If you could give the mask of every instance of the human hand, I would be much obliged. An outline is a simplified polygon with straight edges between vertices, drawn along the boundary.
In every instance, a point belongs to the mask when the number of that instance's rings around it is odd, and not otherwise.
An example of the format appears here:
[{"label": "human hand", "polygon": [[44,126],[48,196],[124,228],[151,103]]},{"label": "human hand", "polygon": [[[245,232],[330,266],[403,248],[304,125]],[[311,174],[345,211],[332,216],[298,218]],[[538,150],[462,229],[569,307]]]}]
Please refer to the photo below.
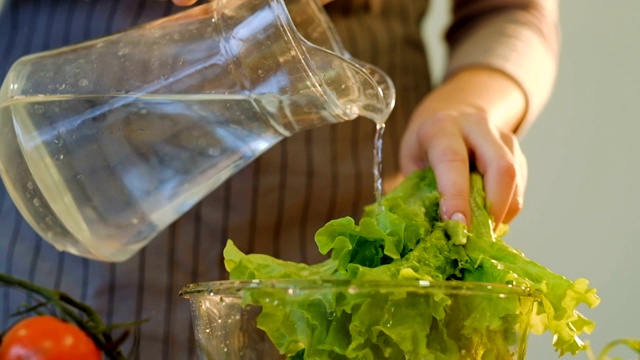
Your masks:
[{"label": "human hand", "polygon": [[427,166],[433,167],[441,196],[441,216],[445,219],[452,219],[467,224],[470,218],[469,195],[469,173],[472,166],[483,175],[486,195],[489,202],[489,210],[496,225],[502,223],[508,223],[521,211],[527,178],[527,164],[526,159],[513,132],[526,109],[526,100],[523,93],[512,80],[501,73],[486,69],[466,70],[455,76],[425,98],[414,111],[400,145],[400,167],[404,176]]}]

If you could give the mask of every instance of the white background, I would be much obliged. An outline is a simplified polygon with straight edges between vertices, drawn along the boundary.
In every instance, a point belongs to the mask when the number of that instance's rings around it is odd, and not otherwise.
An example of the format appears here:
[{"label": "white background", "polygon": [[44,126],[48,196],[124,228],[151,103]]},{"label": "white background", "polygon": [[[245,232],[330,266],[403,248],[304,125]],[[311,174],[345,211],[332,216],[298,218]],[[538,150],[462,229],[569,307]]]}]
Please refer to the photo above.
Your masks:
[{"label": "white background", "polygon": [[[597,323],[594,333],[584,337],[598,353],[608,341],[622,337],[640,338],[640,213],[640,13],[640,0],[560,0],[560,18],[562,30],[562,48],[559,74],[553,96],[539,119],[524,137],[521,144],[529,161],[529,182],[523,211],[513,224],[505,240],[521,250],[530,258],[571,279],[582,277],[589,279],[603,301],[596,309],[582,309],[583,313]],[[432,10],[426,23],[429,33],[428,43],[440,58],[435,58],[434,69],[437,73],[442,71],[441,27],[447,20],[449,0],[432,1]],[[558,358],[550,345],[551,337],[530,335],[527,359],[544,360]],[[628,359],[639,359],[628,351],[621,351],[615,355]],[[561,359],[588,359],[585,354],[573,357],[566,356]]]}]

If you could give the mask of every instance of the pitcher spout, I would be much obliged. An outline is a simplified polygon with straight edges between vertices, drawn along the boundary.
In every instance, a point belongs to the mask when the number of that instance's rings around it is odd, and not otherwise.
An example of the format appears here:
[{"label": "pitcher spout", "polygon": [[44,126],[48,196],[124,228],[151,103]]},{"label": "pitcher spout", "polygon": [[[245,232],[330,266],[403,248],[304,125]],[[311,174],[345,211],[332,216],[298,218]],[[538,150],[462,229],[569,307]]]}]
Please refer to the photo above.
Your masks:
[{"label": "pitcher spout", "polygon": [[365,70],[377,85],[383,101],[382,107],[375,107],[368,109],[370,106],[367,101],[363,101],[367,105],[367,109],[364,109],[363,115],[367,116],[377,123],[384,123],[395,106],[396,96],[396,91],[394,83],[388,75],[377,67],[373,65],[366,63],[356,59],[352,60]]},{"label": "pitcher spout", "polygon": [[395,104],[395,87],[389,76],[373,65],[334,52],[307,42],[303,40],[306,56],[302,56],[310,68],[308,74],[312,74],[309,82],[319,98],[323,98],[324,105],[333,117],[332,122],[338,122],[355,119],[360,116],[370,119],[377,123],[384,123]]}]

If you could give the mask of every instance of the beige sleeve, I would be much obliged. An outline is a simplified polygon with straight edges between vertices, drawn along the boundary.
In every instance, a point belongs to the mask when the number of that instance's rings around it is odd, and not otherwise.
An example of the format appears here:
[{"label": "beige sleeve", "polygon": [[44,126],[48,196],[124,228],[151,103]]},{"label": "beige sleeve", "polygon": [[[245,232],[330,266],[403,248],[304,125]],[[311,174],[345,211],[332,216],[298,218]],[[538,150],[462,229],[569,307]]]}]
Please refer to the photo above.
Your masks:
[{"label": "beige sleeve", "polygon": [[538,115],[548,100],[551,93],[557,72],[560,37],[558,18],[558,5],[556,0],[455,0],[453,7],[453,20],[446,34],[446,39],[450,47],[448,76],[467,67],[480,66],[487,66],[503,72],[514,79],[522,87],[527,99],[527,111],[517,131],[521,136]]}]

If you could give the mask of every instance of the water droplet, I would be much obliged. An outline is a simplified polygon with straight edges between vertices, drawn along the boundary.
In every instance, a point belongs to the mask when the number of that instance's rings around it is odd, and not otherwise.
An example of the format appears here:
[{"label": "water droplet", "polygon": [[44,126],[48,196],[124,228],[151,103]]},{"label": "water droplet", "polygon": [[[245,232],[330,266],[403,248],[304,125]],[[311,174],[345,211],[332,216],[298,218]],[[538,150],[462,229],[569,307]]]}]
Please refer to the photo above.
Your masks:
[{"label": "water droplet", "polygon": [[356,117],[359,115],[360,111],[358,107],[358,106],[351,104],[352,105],[347,105],[345,108],[345,112],[350,115],[348,116]]},{"label": "water droplet", "polygon": [[131,219],[131,223],[134,224],[138,224],[140,223],[140,219],[136,217],[135,217]]},{"label": "water droplet", "polygon": [[78,85],[81,86],[87,86],[89,83],[90,82],[86,79],[81,79],[78,81]]},{"label": "water droplet", "polygon": [[60,161],[64,159],[64,155],[62,154],[57,154],[59,155],[55,155],[54,158],[55,161]]},{"label": "water droplet", "polygon": [[336,314],[336,312],[334,311],[328,311],[327,314],[327,318],[330,320],[335,318]]},{"label": "water droplet", "polygon": [[265,75],[265,71],[261,69],[258,70],[258,74],[261,78],[262,77]]},{"label": "water droplet", "polygon": [[30,181],[26,183],[27,187],[27,188],[32,190],[34,187],[34,186],[33,182]]},{"label": "water droplet", "polygon": [[40,199],[36,197],[36,198],[33,199],[33,203],[36,207],[40,207],[42,203]]},{"label": "water droplet", "polygon": [[120,56],[125,55],[129,53],[129,49],[128,48],[124,48],[122,49],[116,54]]},{"label": "water droplet", "polygon": [[64,139],[59,137],[55,138],[54,138],[53,142],[55,142],[53,143],[59,147],[63,145],[64,143]]},{"label": "water droplet", "polygon": [[40,114],[44,113],[45,109],[44,106],[40,105],[36,105],[35,104],[34,109],[36,113]]},{"label": "water droplet", "polygon": [[84,180],[85,176],[82,174],[78,174],[77,176],[76,174],[76,179],[80,181]]}]

